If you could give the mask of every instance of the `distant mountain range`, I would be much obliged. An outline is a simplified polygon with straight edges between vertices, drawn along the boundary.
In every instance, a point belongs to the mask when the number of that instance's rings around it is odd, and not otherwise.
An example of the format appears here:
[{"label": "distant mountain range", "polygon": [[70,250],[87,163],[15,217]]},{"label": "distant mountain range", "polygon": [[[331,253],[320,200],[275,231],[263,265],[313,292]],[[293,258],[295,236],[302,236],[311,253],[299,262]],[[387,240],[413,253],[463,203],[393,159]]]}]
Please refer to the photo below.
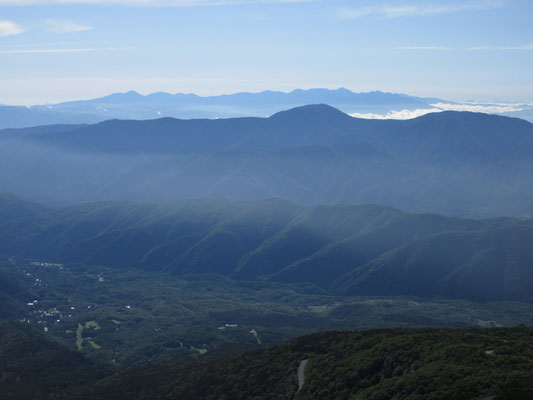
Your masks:
[{"label": "distant mountain range", "polygon": [[343,88],[335,90],[322,89],[296,90],[288,93],[271,91],[202,97],[192,94],[172,94],[161,92],[144,96],[134,91],[113,94],[100,98],[88,100],[66,102],[52,105],[39,105],[28,107],[0,106],[0,128],[17,128],[51,124],[75,123],[93,123],[111,119],[151,119],[163,117],[188,118],[220,118],[254,116],[266,117],[282,110],[310,104],[326,103],[348,112],[377,113],[385,113],[393,109],[415,109],[430,108],[427,102],[439,99],[425,99],[406,95],[380,92],[356,93]]},{"label": "distant mountain range", "polygon": [[131,91],[124,93],[115,93],[104,97],[87,100],[72,101],[55,104],[35,105],[29,107],[0,105],[0,129],[9,128],[19,128],[43,125],[95,123],[111,119],[133,119],[138,120],[168,117],[187,119],[204,118],[267,117],[280,111],[310,104],[328,104],[346,113],[365,118],[384,118],[409,119],[430,112],[450,110],[486,112],[526,119],[533,122],[533,104],[514,104],[467,102],[461,103],[434,98],[427,98],[377,91],[358,93],[342,88],[335,90],[323,89],[295,90],[291,92],[269,91],[254,93],[247,92],[224,95],[202,97],[194,94],[172,94],[161,92],[144,95]]},{"label": "distant mountain range", "polygon": [[[533,222],[506,218],[475,220],[445,217],[432,214],[408,214],[383,206],[324,206],[304,207],[276,199],[253,202],[232,202],[221,200],[186,200],[162,205],[126,202],[100,202],[56,210],[41,207],[5,194],[0,201],[0,254],[8,256],[32,257],[40,260],[112,266],[117,268],[134,266],[150,271],[164,271],[179,275],[214,273],[241,280],[267,280],[286,283],[312,283],[333,294],[346,295],[444,297],[485,301],[508,300],[533,301]],[[16,290],[12,288],[5,294],[13,297]]]},{"label": "distant mountain range", "polygon": [[467,112],[448,112],[436,113],[405,121],[355,119],[327,105],[311,105],[277,113],[268,118],[242,118],[211,120],[179,120],[171,118],[143,121],[112,120],[92,125],[58,125],[0,131],[0,190],[42,202],[60,204],[102,200],[170,201],[175,199],[207,197],[252,200],[276,197],[303,204],[370,203],[387,205],[411,212],[428,212],[471,217],[512,216],[530,218],[533,214],[533,124],[519,119]]},{"label": "distant mountain range", "polygon": [[113,94],[101,98],[48,105],[39,105],[28,107],[0,106],[0,128],[17,128],[53,124],[65,124],[95,123],[110,119],[152,119],[164,117],[187,118],[221,118],[254,116],[265,117],[282,110],[310,104],[325,103],[338,108],[348,113],[356,112],[363,113],[385,113],[391,110],[418,109],[431,108],[429,102],[443,101],[438,99],[426,99],[406,95],[380,92],[356,93],[342,88],[335,90],[322,89],[296,90],[288,93],[276,91],[267,91],[256,93],[240,93],[225,95],[203,97],[192,94],[172,94],[161,92],[144,96],[134,91]]}]

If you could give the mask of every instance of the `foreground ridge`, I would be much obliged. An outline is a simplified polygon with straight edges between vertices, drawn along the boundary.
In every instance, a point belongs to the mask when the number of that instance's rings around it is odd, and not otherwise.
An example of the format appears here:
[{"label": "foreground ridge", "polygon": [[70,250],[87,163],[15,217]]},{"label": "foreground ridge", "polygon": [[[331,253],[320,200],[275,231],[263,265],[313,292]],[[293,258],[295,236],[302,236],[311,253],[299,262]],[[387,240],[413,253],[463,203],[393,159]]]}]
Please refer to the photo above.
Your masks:
[{"label": "foreground ridge", "polygon": [[[192,363],[141,367],[119,373],[86,386],[69,386],[52,394],[53,399],[124,399],[143,398],[162,399],[167,397],[206,399],[215,397],[236,399],[255,398],[286,398],[309,399],[318,397],[326,399],[370,398],[411,399],[477,398],[494,395],[499,399],[525,399],[531,392],[533,354],[529,354],[531,347],[532,328],[519,327],[492,329],[458,329],[379,330],[363,332],[327,332],[301,337],[272,348],[222,359]],[[308,361],[305,384],[299,391],[299,383],[294,374],[286,374],[302,365],[302,356]],[[0,386],[0,391],[6,388],[5,383]],[[13,325],[11,329],[23,329]]]}]

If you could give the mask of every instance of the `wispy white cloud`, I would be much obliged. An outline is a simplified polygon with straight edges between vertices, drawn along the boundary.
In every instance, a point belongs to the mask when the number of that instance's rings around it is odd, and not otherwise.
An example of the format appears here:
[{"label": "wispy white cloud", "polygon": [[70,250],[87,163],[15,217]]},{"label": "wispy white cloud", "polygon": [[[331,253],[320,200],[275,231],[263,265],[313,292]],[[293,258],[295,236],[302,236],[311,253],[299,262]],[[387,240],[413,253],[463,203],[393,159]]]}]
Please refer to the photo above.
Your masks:
[{"label": "wispy white cloud", "polygon": [[341,19],[351,20],[360,18],[369,15],[374,15],[386,18],[413,17],[431,16],[436,15],[495,8],[502,6],[502,1],[496,0],[475,1],[465,2],[462,4],[450,5],[409,5],[409,4],[398,6],[381,5],[377,6],[375,5],[356,8],[343,7],[337,10],[337,16]]},{"label": "wispy white cloud", "polygon": [[90,30],[94,28],[91,26],[78,24],[71,21],[57,20],[46,20],[45,22],[47,29],[53,32],[58,33],[67,33],[80,32]]},{"label": "wispy white cloud", "polygon": [[6,20],[0,20],[0,37],[12,36],[15,35],[20,34],[24,32],[24,30],[16,24],[10,21]]},{"label": "wispy white cloud", "polygon": [[533,50],[533,43],[529,44],[516,46],[507,46],[502,49],[506,50],[526,50],[530,51]]},{"label": "wispy white cloud", "polygon": [[508,46],[476,46],[468,48],[467,49],[467,50],[476,51],[489,51],[493,50],[500,51],[533,51],[533,43],[529,43],[531,44],[520,45]]},{"label": "wispy white cloud", "polygon": [[454,48],[455,47],[425,45],[417,46],[419,45],[409,46],[399,46],[394,48],[394,50],[402,50],[425,51],[445,51],[456,50],[465,51],[463,50],[472,51],[533,51],[533,43],[529,44],[522,45],[504,46],[475,46],[466,48],[462,47]]},{"label": "wispy white cloud", "polygon": [[341,19],[350,20],[354,20],[363,17],[367,15],[373,14],[376,12],[376,8],[372,7],[352,8],[342,7],[337,10],[337,17]]},{"label": "wispy white cloud", "polygon": [[440,46],[402,46],[394,48],[397,50],[419,50],[423,51],[427,50],[431,51],[435,50],[440,51],[454,50],[450,47]]},{"label": "wispy white cloud", "polygon": [[66,53],[82,53],[86,52],[107,51],[114,51],[120,49],[112,48],[67,48],[59,49],[55,48],[53,49],[0,49],[0,54],[43,54]]},{"label": "wispy white cloud", "polygon": [[256,4],[261,3],[265,4],[272,3],[302,3],[311,2],[315,0],[0,0],[0,6],[16,6],[39,5],[68,4],[122,5],[129,6],[156,7],[183,7],[206,6],[241,5],[246,4]]},{"label": "wispy white cloud", "polygon": [[493,49],[489,46],[475,46],[467,48],[467,50],[474,51],[478,51],[489,50]]}]

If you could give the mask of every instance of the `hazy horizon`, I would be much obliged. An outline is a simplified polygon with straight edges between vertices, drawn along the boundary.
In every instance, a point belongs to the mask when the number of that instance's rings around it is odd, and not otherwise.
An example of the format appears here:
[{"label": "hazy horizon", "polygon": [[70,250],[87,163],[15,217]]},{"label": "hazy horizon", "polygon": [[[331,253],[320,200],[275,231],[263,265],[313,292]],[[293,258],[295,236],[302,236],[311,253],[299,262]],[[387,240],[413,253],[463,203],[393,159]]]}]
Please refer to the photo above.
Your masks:
[{"label": "hazy horizon", "polygon": [[31,105],[99,97],[110,93],[134,90],[144,94],[161,91],[211,95],[269,90],[289,91],[294,89],[346,87],[356,92],[368,92],[373,90],[460,101],[471,100],[480,101],[533,102],[533,29],[530,22],[533,4],[523,0],[422,1],[418,0],[369,1],[273,0],[268,1],[138,0],[0,0],[0,63],[3,67],[0,82],[0,103]]},{"label": "hazy horizon", "polygon": [[[162,117],[166,116],[183,119],[206,118],[232,118],[242,116],[249,116],[268,117],[278,112],[305,105],[316,104],[327,104],[355,118],[374,119],[394,119],[401,120],[417,118],[430,113],[446,111],[464,111],[517,116],[533,122],[531,115],[527,113],[533,106],[533,102],[525,102],[477,101],[473,100],[461,101],[429,97],[425,98],[403,93],[394,93],[377,90],[365,92],[355,92],[343,87],[333,89],[323,88],[297,89],[286,91],[265,90],[258,92],[242,92],[226,93],[210,96],[204,96],[194,93],[170,93],[162,91],[140,93],[134,90],[124,92],[108,93],[99,97],[84,99],[70,99],[64,102],[52,103],[19,105],[9,104],[0,104],[0,106],[34,107],[40,111],[44,106],[46,110],[54,111],[56,106],[87,102],[87,111],[91,113],[91,103],[98,102],[93,107],[108,114],[108,118],[115,118],[122,119],[135,118],[135,114],[118,116],[106,108],[109,106],[114,107],[132,106],[131,99],[140,98],[135,102],[139,108],[144,104],[149,107],[160,106],[165,107],[172,106],[173,101],[177,101],[178,109],[192,107],[183,102],[183,98],[171,99],[167,97],[161,97],[153,103],[151,96],[162,94],[173,96],[196,96],[197,101],[220,101],[219,107],[226,110],[226,114],[219,116],[215,114],[202,114],[201,106],[186,117],[172,113],[158,111],[154,114],[143,118]],[[404,96],[407,102],[414,100],[419,105],[410,104],[378,105],[376,109],[362,103],[360,108],[353,105],[335,103],[348,93],[355,96],[370,96],[366,101],[373,103],[372,96]],[[246,111],[231,103],[226,103],[231,97],[245,94],[253,96],[246,101],[251,105],[256,105],[256,109],[251,108]],[[286,95],[285,103],[280,103],[278,108],[270,107],[270,112],[264,112],[269,109],[266,103],[273,101],[268,99],[269,95]],[[291,95],[306,96],[290,100]],[[128,95],[128,97],[121,97],[116,95]],[[342,96],[335,99],[330,96]],[[524,112],[519,115],[514,113]],[[108,102],[104,99],[110,98]]]}]

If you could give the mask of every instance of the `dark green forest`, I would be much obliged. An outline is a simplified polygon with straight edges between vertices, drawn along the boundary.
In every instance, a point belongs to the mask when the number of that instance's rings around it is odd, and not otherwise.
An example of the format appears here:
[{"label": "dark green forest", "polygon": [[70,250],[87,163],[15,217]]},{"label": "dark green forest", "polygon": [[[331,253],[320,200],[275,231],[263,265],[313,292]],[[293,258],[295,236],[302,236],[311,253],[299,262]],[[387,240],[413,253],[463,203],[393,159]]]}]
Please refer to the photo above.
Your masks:
[{"label": "dark green forest", "polygon": [[7,400],[44,398],[51,393],[68,388],[74,388],[103,378],[113,373],[115,369],[109,364],[98,364],[88,359],[78,352],[68,349],[58,341],[25,323],[13,322],[2,322],[0,326],[0,373],[2,377],[0,381],[0,398]]},{"label": "dark green forest", "polygon": [[[304,336],[270,348],[233,356],[221,356],[195,361],[139,366],[121,371],[93,363],[65,348],[25,323],[2,323],[0,327],[0,356],[3,378],[0,384],[0,396],[7,399],[180,399],[409,399],[417,400],[460,399],[478,399],[484,396],[495,396],[500,400],[527,399],[533,395],[532,377],[533,359],[533,329],[524,327],[481,329],[407,329],[373,330],[362,332],[327,332]],[[307,360],[302,390],[298,392],[298,367],[302,360]]]}]

